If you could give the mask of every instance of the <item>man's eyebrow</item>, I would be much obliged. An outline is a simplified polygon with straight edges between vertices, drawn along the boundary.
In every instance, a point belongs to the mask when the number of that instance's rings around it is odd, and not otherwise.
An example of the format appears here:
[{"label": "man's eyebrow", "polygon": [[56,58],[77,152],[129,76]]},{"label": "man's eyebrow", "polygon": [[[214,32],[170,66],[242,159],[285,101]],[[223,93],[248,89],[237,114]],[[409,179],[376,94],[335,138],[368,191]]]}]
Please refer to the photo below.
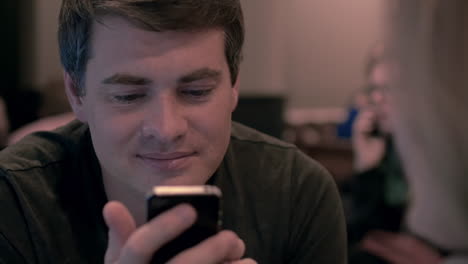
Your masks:
[{"label": "man's eyebrow", "polygon": [[213,79],[217,82],[221,77],[221,71],[211,69],[207,68],[201,68],[203,69],[196,70],[180,78],[179,81],[181,83],[188,83],[204,79]]},{"label": "man's eyebrow", "polygon": [[103,84],[113,84],[132,85],[147,85],[153,83],[150,79],[129,74],[123,73],[117,73],[107,78],[102,81]]}]

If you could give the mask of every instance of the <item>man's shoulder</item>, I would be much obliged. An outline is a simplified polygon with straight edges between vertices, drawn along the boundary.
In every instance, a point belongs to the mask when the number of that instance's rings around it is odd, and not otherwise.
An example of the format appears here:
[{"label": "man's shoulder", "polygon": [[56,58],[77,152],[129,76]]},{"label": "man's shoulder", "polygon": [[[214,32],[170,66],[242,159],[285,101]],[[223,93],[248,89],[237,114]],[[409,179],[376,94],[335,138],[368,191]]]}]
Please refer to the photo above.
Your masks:
[{"label": "man's shoulder", "polygon": [[326,170],[316,161],[304,153],[295,145],[270,136],[238,123],[233,122],[230,148],[228,152],[228,158],[231,162],[235,162],[237,166],[251,169],[268,171],[273,170],[277,172],[283,170],[284,172],[289,171],[306,170],[315,174],[327,174]]},{"label": "man's shoulder", "polygon": [[286,142],[274,137],[270,136],[266,134],[244,125],[233,121],[232,127],[231,138],[233,143],[237,144],[242,143],[255,145],[262,146],[269,146],[278,148],[283,149],[296,149],[295,145]]},{"label": "man's shoulder", "polygon": [[[224,215],[229,219],[244,215],[246,220],[241,227],[236,223],[228,223],[228,227],[236,231],[249,242],[247,255],[266,260],[290,259],[297,263],[308,262],[315,260],[321,263],[343,263],[345,247],[345,241],[342,211],[338,193],[333,178],[327,170],[317,162],[293,145],[271,137],[234,122],[232,131],[231,142],[224,163],[223,169],[218,180],[223,191]],[[251,245],[258,245],[265,250],[256,251],[256,247]],[[269,219],[269,221],[258,221],[258,219]],[[258,233],[262,239],[258,240]]]},{"label": "man's shoulder", "polygon": [[[89,175],[93,172],[86,166],[90,155],[86,152],[91,143],[87,126],[77,121],[73,121],[64,126],[52,131],[37,132],[27,136],[0,152],[0,200],[9,213],[0,220],[0,244],[6,243],[12,255],[20,255],[27,259],[28,263],[38,259],[59,259],[63,263],[65,259],[77,259],[81,257],[76,247],[76,239],[87,232],[82,232],[77,236],[74,231],[80,225],[72,221],[71,215],[79,214],[81,216],[95,214],[81,208],[93,189],[84,187],[83,180],[76,175]],[[93,203],[99,203],[94,198]],[[81,172],[86,169],[86,173]]]},{"label": "man's shoulder", "polygon": [[60,127],[52,131],[42,131],[31,134],[14,144],[6,148],[0,152],[0,168],[4,171],[23,171],[36,168],[44,167],[48,165],[62,161],[76,149],[82,137],[86,134],[87,126],[79,121],[75,120],[62,127]]}]

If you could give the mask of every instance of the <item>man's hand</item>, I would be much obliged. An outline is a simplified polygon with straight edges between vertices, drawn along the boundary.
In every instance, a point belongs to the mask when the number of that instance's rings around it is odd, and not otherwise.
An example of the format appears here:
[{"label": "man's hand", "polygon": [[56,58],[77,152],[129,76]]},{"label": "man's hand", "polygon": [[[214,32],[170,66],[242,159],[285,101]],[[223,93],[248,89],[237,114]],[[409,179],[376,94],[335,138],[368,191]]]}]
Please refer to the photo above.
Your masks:
[{"label": "man's hand", "polygon": [[353,133],[352,140],[354,156],[355,156],[354,165],[356,172],[362,172],[377,167],[383,158],[385,153],[386,143],[384,138],[372,136],[371,133],[374,128],[377,121],[377,115],[374,111],[368,110],[363,110],[358,115],[353,126]]},{"label": "man's hand", "polygon": [[433,249],[419,240],[409,235],[382,231],[372,231],[363,239],[362,246],[363,249],[375,255],[380,257],[393,264],[437,264],[442,262],[442,257]]},{"label": "man's hand", "polygon": [[[118,202],[112,201],[105,205],[103,212],[104,218],[109,228],[109,242],[105,257],[105,264],[148,264],[154,253],[166,243],[174,239],[193,224],[196,219],[196,212],[190,205],[180,205],[164,213],[137,229],[133,218],[125,206]],[[240,260],[244,253],[245,249],[244,243],[233,232],[227,231],[222,231],[216,235],[202,242],[196,246],[180,253],[168,262],[169,264],[190,263],[227,263],[246,264],[255,263],[253,260],[247,259]]]}]

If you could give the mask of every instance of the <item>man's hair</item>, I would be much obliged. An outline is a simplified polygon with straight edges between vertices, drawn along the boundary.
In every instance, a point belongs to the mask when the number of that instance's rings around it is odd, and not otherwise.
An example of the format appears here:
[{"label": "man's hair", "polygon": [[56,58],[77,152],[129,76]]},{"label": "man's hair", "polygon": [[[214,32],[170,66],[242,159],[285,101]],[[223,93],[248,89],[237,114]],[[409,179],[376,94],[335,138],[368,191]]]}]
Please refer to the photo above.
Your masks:
[{"label": "man's hair", "polygon": [[59,18],[58,37],[61,61],[65,71],[70,75],[76,86],[78,95],[85,95],[84,78],[87,63],[90,57],[92,28],[94,22],[99,23],[99,18],[105,15],[116,15],[128,19],[137,26],[146,30],[158,32],[173,30],[186,32],[216,28],[223,30],[225,37],[225,54],[231,77],[231,83],[234,85],[238,75],[240,62],[242,57],[242,48],[244,40],[244,23],[240,0],[63,0]]}]

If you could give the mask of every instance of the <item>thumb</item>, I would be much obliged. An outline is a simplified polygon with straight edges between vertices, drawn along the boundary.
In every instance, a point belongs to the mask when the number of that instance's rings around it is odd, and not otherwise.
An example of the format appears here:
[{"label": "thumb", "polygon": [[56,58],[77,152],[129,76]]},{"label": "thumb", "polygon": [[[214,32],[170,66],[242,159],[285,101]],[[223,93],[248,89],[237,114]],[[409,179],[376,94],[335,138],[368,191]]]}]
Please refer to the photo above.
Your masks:
[{"label": "thumb", "polygon": [[105,256],[105,263],[108,264],[115,263],[119,259],[121,250],[125,244],[129,236],[133,233],[136,228],[135,222],[133,218],[126,207],[121,203],[116,201],[112,201],[107,203],[104,207],[103,212],[104,219],[109,229],[108,245]]}]

